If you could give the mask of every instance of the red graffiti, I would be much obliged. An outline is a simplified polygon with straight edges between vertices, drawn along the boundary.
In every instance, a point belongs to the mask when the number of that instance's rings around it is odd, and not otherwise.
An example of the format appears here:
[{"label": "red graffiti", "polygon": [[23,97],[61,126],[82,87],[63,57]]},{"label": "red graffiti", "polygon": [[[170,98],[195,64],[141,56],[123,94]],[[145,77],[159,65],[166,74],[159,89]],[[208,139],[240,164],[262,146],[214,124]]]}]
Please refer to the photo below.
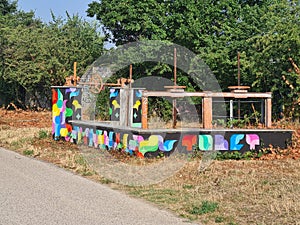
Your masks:
[{"label": "red graffiti", "polygon": [[195,135],[185,135],[182,140],[182,146],[185,146],[186,148],[186,150],[191,151],[193,150],[193,146],[197,144],[197,136]]}]

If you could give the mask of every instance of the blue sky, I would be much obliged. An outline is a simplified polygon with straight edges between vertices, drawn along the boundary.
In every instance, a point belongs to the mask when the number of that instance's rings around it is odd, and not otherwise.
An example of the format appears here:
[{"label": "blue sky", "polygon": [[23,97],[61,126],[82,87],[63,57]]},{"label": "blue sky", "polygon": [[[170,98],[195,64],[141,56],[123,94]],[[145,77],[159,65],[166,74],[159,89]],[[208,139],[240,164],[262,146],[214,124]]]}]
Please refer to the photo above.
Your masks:
[{"label": "blue sky", "polygon": [[64,18],[66,17],[66,12],[67,10],[70,15],[77,14],[80,16],[84,19],[92,19],[88,17],[87,17],[85,12],[88,8],[88,4],[92,2],[94,0],[18,0],[18,5],[19,9],[21,9],[27,12],[31,10],[35,11],[35,16],[42,19],[42,21],[47,22],[52,21],[51,14],[51,9],[56,17],[60,16]]}]

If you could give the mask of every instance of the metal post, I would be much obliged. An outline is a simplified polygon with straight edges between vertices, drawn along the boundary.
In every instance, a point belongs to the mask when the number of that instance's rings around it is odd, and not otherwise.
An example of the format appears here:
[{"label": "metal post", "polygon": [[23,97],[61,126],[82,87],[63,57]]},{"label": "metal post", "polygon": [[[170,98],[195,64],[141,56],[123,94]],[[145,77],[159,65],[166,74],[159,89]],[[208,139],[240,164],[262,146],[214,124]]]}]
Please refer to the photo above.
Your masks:
[{"label": "metal post", "polygon": [[[172,126],[175,130],[177,123],[177,117],[176,102],[176,98],[174,98],[173,101],[173,112],[172,114],[173,126]],[[174,85],[176,89],[177,83],[177,55],[176,48],[174,48]]]},{"label": "metal post", "polygon": [[260,120],[262,121],[260,121],[263,125],[266,121],[265,120],[265,102],[262,98],[261,103],[261,119]]},{"label": "metal post", "polygon": [[[240,83],[240,52],[238,52],[237,60],[238,62],[238,86],[242,85]],[[238,114],[237,112],[238,116],[238,119],[239,121],[241,116],[240,111],[240,101],[238,98]]]},{"label": "metal post", "polygon": [[[233,100],[230,100],[230,120],[232,123],[233,119]],[[230,128],[234,127],[233,126],[231,122]]]}]

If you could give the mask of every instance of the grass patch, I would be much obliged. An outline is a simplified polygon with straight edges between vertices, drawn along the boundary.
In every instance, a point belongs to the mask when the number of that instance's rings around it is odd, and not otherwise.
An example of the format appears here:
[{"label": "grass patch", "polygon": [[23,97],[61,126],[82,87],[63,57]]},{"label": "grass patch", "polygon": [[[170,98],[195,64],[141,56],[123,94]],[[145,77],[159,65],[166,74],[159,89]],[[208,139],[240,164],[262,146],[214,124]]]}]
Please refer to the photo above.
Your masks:
[{"label": "grass patch", "polygon": [[[198,169],[202,153],[197,150],[195,157],[186,164],[182,169],[166,180],[158,184],[138,187],[120,185],[94,172],[82,156],[76,145],[61,141],[53,141],[50,133],[51,128],[40,128],[36,126],[21,128],[11,127],[5,124],[0,128],[0,145],[27,155],[35,157],[52,163],[109,186],[135,196],[154,203],[179,215],[200,224],[220,224],[224,225],[251,224],[299,224],[300,218],[300,203],[298,199],[300,195],[300,160],[294,153],[295,159],[290,158],[277,160],[278,151],[272,150],[268,156],[274,156],[272,160],[266,157],[267,160],[253,160],[258,158],[263,159],[267,155],[263,151],[253,155],[253,151],[243,155],[238,153],[223,155],[217,160],[204,173],[199,173]],[[296,141],[299,147],[300,127],[295,129],[298,133]],[[136,159],[133,163],[143,166]],[[295,148],[290,151],[300,151]]]},{"label": "grass patch", "polygon": [[225,221],[225,218],[221,216],[217,216],[215,219],[216,224],[217,223],[221,223]]},{"label": "grass patch", "polygon": [[25,150],[24,149],[23,154],[27,156],[31,156],[34,155],[34,151],[32,150]]},{"label": "grass patch", "polygon": [[47,130],[41,129],[40,131],[39,129],[38,136],[39,139],[44,139],[49,137],[49,134]]},{"label": "grass patch", "polygon": [[202,201],[202,204],[200,206],[194,205],[188,212],[193,215],[199,215],[215,212],[215,210],[219,207],[217,202],[206,201]]}]

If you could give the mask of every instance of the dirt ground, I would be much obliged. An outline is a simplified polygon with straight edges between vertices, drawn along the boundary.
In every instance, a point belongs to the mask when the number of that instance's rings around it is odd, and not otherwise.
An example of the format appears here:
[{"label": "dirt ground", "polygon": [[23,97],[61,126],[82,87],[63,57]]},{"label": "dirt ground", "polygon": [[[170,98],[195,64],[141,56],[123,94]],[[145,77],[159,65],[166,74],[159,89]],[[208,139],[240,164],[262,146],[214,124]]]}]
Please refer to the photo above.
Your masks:
[{"label": "dirt ground", "polygon": [[130,186],[120,185],[109,180],[92,170],[79,151],[76,145],[61,141],[53,141],[51,135],[51,112],[47,111],[36,112],[30,111],[0,109],[0,147],[5,147],[22,154],[52,163],[77,173],[88,178],[105,184],[136,197],[142,198],[154,203],[163,208],[171,210],[178,215],[203,224],[300,224],[300,126],[283,121],[275,125],[280,128],[295,129],[292,146],[285,150],[270,149],[269,154],[263,155],[260,159],[214,161],[206,171],[198,172],[199,161],[195,159],[188,163],[177,173],[172,177],[156,185],[142,186]]}]

